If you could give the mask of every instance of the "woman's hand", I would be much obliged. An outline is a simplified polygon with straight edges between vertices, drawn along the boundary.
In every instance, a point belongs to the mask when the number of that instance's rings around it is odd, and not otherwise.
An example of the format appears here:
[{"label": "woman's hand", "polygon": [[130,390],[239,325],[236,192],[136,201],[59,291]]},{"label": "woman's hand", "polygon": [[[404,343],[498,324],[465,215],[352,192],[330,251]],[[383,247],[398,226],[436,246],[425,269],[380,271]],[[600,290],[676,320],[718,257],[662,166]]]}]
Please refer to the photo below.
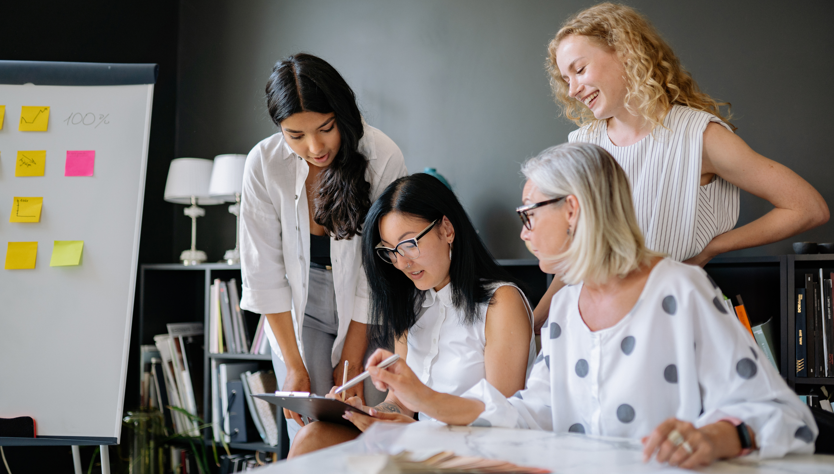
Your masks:
[{"label": "woman's hand", "polygon": [[403,407],[416,412],[421,411],[422,403],[429,399],[434,392],[419,380],[403,359],[399,360],[385,369],[381,369],[376,366],[393,354],[383,349],[377,349],[371,356],[367,363],[367,369],[370,374],[375,387],[381,391],[390,390]]},{"label": "woman's hand", "polygon": [[666,463],[670,465],[688,469],[693,469],[709,465],[718,459],[737,456],[741,451],[741,444],[734,426],[727,422],[720,421],[697,429],[691,423],[682,421],[675,418],[670,418],[661,423],[650,435],[641,439],[644,446],[644,462],[648,461],[656,452],[656,460],[660,463]]},{"label": "woman's hand", "polygon": [[[364,403],[364,383],[359,383],[341,393],[345,398],[357,397]],[[350,360],[349,363],[347,378],[348,381],[361,373],[362,369],[361,360],[354,361]],[[333,371],[334,385],[341,386],[343,380],[344,366],[344,361],[340,361],[340,362]]]},{"label": "woman's hand", "polygon": [[[309,374],[303,366],[301,368],[293,369],[288,368],[288,372],[283,385],[281,387],[281,391],[294,391],[309,392],[311,388]],[[295,420],[300,426],[304,426],[305,424],[300,415],[285,408],[283,410],[285,418]]]},{"label": "woman's hand", "polygon": [[361,431],[366,431],[370,426],[378,421],[401,423],[412,423],[416,421],[413,418],[401,413],[395,413],[383,412],[373,408],[369,408],[368,412],[371,416],[364,415],[356,412],[348,411],[343,415],[343,418],[351,422]]}]

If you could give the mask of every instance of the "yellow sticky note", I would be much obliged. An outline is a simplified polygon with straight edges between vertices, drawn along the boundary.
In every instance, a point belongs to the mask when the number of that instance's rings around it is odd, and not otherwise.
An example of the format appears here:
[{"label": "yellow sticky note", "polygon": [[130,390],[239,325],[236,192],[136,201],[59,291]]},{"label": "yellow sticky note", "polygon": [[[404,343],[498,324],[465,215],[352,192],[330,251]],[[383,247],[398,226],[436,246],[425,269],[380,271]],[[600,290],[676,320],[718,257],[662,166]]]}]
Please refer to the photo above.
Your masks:
[{"label": "yellow sticky note", "polygon": [[38,176],[44,176],[45,167],[46,151],[44,150],[40,150],[36,151],[18,151],[15,167],[15,177]]},{"label": "yellow sticky note", "polygon": [[38,242],[8,242],[5,264],[5,270],[30,269],[35,269]]},{"label": "yellow sticky note", "polygon": [[2,130],[3,126],[5,111],[5,105],[0,105],[0,130]]},{"label": "yellow sticky note", "polygon": [[34,223],[39,222],[43,203],[43,197],[14,197],[11,215],[9,222]]},{"label": "yellow sticky note", "polygon": [[80,265],[84,242],[82,241],[54,241],[53,251],[50,263],[50,266],[75,266]]},{"label": "yellow sticky note", "polygon": [[19,131],[47,131],[50,107],[40,106],[22,106],[20,122],[19,127]]}]

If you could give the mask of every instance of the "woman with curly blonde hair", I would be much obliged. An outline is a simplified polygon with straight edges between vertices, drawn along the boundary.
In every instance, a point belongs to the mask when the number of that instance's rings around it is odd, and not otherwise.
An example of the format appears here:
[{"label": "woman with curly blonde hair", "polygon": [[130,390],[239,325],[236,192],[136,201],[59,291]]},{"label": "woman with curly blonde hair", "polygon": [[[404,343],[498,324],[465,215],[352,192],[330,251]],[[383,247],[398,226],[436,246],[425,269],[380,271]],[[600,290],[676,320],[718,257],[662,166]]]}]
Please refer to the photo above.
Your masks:
[{"label": "woman with curly blonde hair", "polygon": [[[547,66],[554,95],[565,116],[581,127],[569,135],[569,142],[590,142],[605,148],[624,169],[630,181],[637,219],[649,248],[667,254],[675,260],[702,266],[718,254],[771,243],[787,238],[827,222],[829,215],[827,204],[812,186],[788,168],[757,153],[733,132],[735,128],[730,122],[729,103],[717,101],[701,90],[670,47],[651,24],[631,7],[610,3],[602,3],[582,11],[567,20],[549,45]],[[775,209],[754,221],[734,230],[739,212],[739,188],[770,202]],[[555,278],[554,283],[536,309],[537,328],[544,322],[552,295],[562,286]]]}]

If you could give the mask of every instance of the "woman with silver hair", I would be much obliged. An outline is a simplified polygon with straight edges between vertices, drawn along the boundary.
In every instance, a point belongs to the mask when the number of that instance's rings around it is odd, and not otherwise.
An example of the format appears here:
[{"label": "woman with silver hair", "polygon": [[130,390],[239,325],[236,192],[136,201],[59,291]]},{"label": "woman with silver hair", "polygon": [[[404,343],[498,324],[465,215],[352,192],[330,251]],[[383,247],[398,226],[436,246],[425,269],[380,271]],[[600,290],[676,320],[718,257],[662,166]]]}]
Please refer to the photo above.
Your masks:
[{"label": "woman with silver hair", "polygon": [[547,149],[522,167],[527,180],[523,193],[523,206],[516,209],[523,223],[521,238],[530,244],[543,271],[557,275],[567,286],[553,297],[547,326],[542,330],[543,346],[525,389],[507,399],[484,379],[459,397],[436,393],[421,384],[403,362],[383,370],[373,367],[389,354],[379,350],[367,361],[373,381],[379,390],[389,389],[406,407],[450,424],[523,428],[642,439],[645,457],[689,469],[707,465],[718,459],[734,457],[756,451],[760,457],[779,457],[790,452],[813,453],[817,428],[812,416],[723,304],[722,293],[701,268],[684,264],[647,249],[636,221],[629,183],[624,171],[604,148],[588,143],[571,143]]}]

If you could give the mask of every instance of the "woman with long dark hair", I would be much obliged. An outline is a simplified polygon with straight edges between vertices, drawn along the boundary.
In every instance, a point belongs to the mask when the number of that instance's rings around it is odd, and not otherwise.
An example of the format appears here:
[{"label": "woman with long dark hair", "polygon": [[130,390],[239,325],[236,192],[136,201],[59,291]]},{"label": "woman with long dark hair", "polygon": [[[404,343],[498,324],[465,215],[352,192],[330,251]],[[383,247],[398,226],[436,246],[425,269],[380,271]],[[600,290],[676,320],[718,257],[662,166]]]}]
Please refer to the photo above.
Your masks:
[{"label": "woman with long dark hair", "polygon": [[[532,332],[532,311],[514,279],[497,264],[481,241],[454,193],[437,179],[427,174],[416,174],[396,180],[388,187],[370,209],[365,222],[366,235],[362,242],[365,270],[371,290],[370,334],[374,343],[383,347],[395,346],[395,351],[418,375],[420,381],[438,393],[460,395],[485,378],[507,397],[523,389],[535,356],[535,345]],[[414,414],[390,392],[385,401],[372,408],[353,397],[348,402],[366,411],[371,417],[348,412],[345,416],[356,428],[320,422],[307,425],[299,434],[289,455],[295,456],[355,438],[372,423],[381,420],[392,422],[414,422]],[[421,413],[419,420],[432,419]]]},{"label": "woman with long dark hair", "polygon": [[[325,394],[342,376],[344,361],[349,361],[349,377],[360,373],[367,348],[368,291],[361,257],[362,225],[372,201],[393,180],[407,174],[402,153],[391,139],[362,120],[353,91],[333,67],[321,58],[306,54],[297,54],[277,63],[266,85],[267,106],[271,118],[281,131],[257,144],[248,155],[245,168],[241,210],[240,236],[243,289],[241,308],[265,315],[274,364],[281,390]],[[367,394],[361,384],[350,394],[380,400],[384,396],[369,385]],[[302,423],[300,416],[285,409],[285,416],[298,422],[287,426],[292,437]]]}]

